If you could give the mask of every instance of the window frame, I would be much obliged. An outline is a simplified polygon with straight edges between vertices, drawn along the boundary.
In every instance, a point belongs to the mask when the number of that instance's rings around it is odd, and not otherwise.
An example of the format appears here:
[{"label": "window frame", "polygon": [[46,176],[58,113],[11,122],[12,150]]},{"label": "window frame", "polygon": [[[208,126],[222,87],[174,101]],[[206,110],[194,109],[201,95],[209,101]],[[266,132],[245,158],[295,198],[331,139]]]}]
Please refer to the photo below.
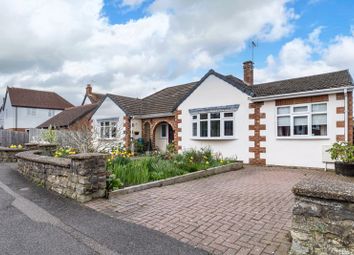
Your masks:
[{"label": "window frame", "polygon": [[[99,139],[104,140],[112,140],[117,139],[119,138],[118,129],[118,119],[103,119],[101,120],[97,120],[97,124],[99,131]],[[104,129],[108,128],[109,130],[109,137],[105,137],[105,135],[104,135],[106,130]],[[115,136],[112,136],[113,131],[114,129],[112,128],[115,128]],[[105,125],[108,121],[109,125]],[[115,122],[115,126],[111,124]],[[103,132],[102,134],[102,130],[103,128]],[[103,122],[103,126],[102,124]]]},{"label": "window frame", "polygon": [[[236,139],[235,136],[235,115],[236,111],[221,111],[217,112],[213,111],[211,112],[205,112],[195,113],[191,114],[191,138],[197,140],[227,140]],[[212,122],[215,121],[219,121],[219,136],[212,136]],[[225,135],[225,121],[232,121],[232,135]],[[207,136],[201,136],[201,122],[206,122],[207,124]],[[211,115],[216,113],[220,114],[219,118],[211,118]],[[207,117],[206,119],[200,118],[201,113],[202,115],[207,113]],[[224,113],[232,113],[232,116],[229,116],[225,117]],[[196,125],[196,133],[192,132],[194,131],[194,125]]]},{"label": "window frame", "polygon": [[[329,123],[328,118],[328,102],[317,102],[315,103],[298,104],[290,105],[286,105],[276,106],[275,119],[276,127],[275,125],[276,138],[279,139],[329,139],[328,132]],[[313,135],[312,128],[312,116],[320,114],[326,114],[326,121],[327,131],[326,135],[321,135],[319,136]],[[294,134],[294,117],[307,117],[307,129],[308,131],[306,135],[301,135]],[[290,116],[290,136],[279,136],[278,129],[278,117],[285,117]],[[312,109],[313,105],[322,105],[320,104],[326,105],[326,111],[313,112]],[[289,106],[289,113],[282,114],[278,114],[280,108],[285,108]],[[293,108],[300,108],[303,107],[307,107],[307,110],[302,112],[295,112]]]},{"label": "window frame", "polygon": [[[167,124],[161,124],[161,129],[160,138],[164,138],[162,139],[168,138],[168,128]],[[164,128],[165,133],[163,136],[163,130]]]}]

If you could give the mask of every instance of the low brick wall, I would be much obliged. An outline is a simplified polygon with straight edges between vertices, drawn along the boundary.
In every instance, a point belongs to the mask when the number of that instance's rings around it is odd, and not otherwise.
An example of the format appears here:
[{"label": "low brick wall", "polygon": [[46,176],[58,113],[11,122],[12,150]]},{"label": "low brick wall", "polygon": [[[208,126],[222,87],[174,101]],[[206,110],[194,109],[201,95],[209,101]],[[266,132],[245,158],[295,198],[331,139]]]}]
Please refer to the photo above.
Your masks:
[{"label": "low brick wall", "polygon": [[354,254],[354,179],[333,176],[333,179],[319,180],[306,180],[299,183],[292,189],[295,195],[295,205],[293,211],[293,220],[291,232],[292,240],[292,246],[289,254],[295,255],[314,254]]},{"label": "low brick wall", "polygon": [[24,149],[12,148],[4,147],[0,147],[0,162],[17,162],[16,154],[24,151]]},{"label": "low brick wall", "polygon": [[105,196],[106,186],[106,168],[105,164],[106,160],[106,154],[91,153],[72,155],[68,158],[59,158],[43,155],[41,151],[36,150],[34,151],[26,151],[17,154],[18,160],[18,171],[32,181],[62,195],[76,200],[80,202],[87,202],[94,198],[103,197]]}]

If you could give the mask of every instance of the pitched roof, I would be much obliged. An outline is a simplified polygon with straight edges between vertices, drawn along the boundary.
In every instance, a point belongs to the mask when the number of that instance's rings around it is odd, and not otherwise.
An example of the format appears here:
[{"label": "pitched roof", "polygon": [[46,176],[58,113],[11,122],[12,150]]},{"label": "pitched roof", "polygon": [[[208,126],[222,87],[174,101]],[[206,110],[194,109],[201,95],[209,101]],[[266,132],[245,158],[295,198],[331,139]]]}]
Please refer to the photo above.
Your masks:
[{"label": "pitched roof", "polygon": [[250,86],[240,79],[232,75],[223,75],[211,69],[208,73],[203,76],[199,81],[165,88],[153,94],[142,99],[128,97],[110,94],[106,95],[109,97],[128,115],[144,115],[164,113],[171,113],[196,89],[211,75],[213,75],[223,80],[251,97],[256,97],[276,95],[301,92],[344,87],[353,85],[353,80],[348,70],[340,71],[309,76],[272,82],[259,84]]},{"label": "pitched roof", "polygon": [[174,111],[178,103],[194,88],[197,82],[192,82],[190,83],[184,84],[166,88],[159,91],[153,94],[142,99],[142,108],[141,115],[155,114],[162,113],[170,113]]},{"label": "pitched roof", "polygon": [[51,109],[55,109],[62,110],[66,108],[73,107],[73,105],[63,98],[54,92],[34,90],[21,88],[8,87],[7,92],[10,98],[12,106],[25,107],[36,108]]},{"label": "pitched roof", "polygon": [[97,93],[93,93],[93,92],[89,94],[85,94],[85,96],[83,100],[82,105],[85,101],[87,97],[88,98],[92,104],[98,103],[102,99],[106,96],[103,94]]},{"label": "pitched roof", "polygon": [[351,76],[348,70],[339,71],[309,76],[277,81],[259,84],[251,86],[250,87],[254,93],[254,96],[258,97],[294,93],[327,89],[344,87],[353,85],[353,81]]},{"label": "pitched roof", "polygon": [[128,97],[124,96],[117,95],[111,94],[107,94],[107,98],[108,97],[123,110],[126,114],[131,115],[140,115],[141,109],[142,104],[141,99]]},{"label": "pitched roof", "polygon": [[38,128],[47,128],[50,126],[57,127],[59,127],[57,128],[70,126],[72,124],[76,121],[87,115],[92,114],[95,109],[97,108],[98,104],[90,104],[88,105],[84,105],[70,108],[59,113],[38,126]]}]

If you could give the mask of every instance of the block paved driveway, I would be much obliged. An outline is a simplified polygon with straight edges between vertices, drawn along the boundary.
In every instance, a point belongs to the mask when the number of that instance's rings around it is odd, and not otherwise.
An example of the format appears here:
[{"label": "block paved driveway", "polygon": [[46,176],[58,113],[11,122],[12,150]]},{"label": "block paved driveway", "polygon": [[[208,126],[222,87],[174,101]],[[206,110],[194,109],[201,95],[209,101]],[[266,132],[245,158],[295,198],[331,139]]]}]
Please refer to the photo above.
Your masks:
[{"label": "block paved driveway", "polygon": [[299,181],[305,178],[329,177],[334,174],[319,170],[297,169],[274,167],[262,167],[246,166],[244,169],[188,182],[113,197],[109,200],[96,200],[86,205],[114,217],[139,224],[162,232],[181,241],[203,249],[213,254],[286,254],[290,246],[289,235],[289,230],[291,226],[291,214],[294,202],[294,197],[290,189]]}]

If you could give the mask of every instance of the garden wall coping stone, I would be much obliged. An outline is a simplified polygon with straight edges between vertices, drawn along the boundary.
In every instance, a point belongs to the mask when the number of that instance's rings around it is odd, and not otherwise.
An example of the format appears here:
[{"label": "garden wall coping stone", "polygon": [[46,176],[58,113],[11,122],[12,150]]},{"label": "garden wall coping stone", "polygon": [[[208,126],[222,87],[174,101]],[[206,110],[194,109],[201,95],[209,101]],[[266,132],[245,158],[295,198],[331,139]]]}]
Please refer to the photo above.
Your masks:
[{"label": "garden wall coping stone", "polygon": [[325,177],[318,179],[311,179],[301,181],[292,188],[295,195],[295,204],[293,210],[293,214],[291,231],[292,245],[289,254],[296,255],[329,254],[354,254],[354,178],[337,176],[334,175],[329,178]]},{"label": "garden wall coping stone", "polygon": [[185,182],[213,175],[224,173],[235,170],[243,169],[243,161],[237,161],[235,162],[221,166],[209,168],[210,169],[203,170],[169,178],[162,180],[154,181],[142,184],[127,187],[110,192],[110,195],[121,195],[135,192],[152,188],[170,185],[178,183]]},{"label": "garden wall coping stone", "polygon": [[70,167],[71,160],[67,158],[57,158],[44,155],[41,155],[42,152],[39,150],[35,150],[31,151],[27,151],[21,152],[16,155],[17,157],[18,158],[36,162],[38,163],[49,164],[63,167],[67,168],[71,168]]},{"label": "garden wall coping stone", "polygon": [[345,201],[350,202],[354,202],[354,178],[341,179],[335,176],[331,179],[319,180],[304,180],[300,182],[293,187],[293,193],[296,195],[302,196],[319,198],[333,200]]}]

